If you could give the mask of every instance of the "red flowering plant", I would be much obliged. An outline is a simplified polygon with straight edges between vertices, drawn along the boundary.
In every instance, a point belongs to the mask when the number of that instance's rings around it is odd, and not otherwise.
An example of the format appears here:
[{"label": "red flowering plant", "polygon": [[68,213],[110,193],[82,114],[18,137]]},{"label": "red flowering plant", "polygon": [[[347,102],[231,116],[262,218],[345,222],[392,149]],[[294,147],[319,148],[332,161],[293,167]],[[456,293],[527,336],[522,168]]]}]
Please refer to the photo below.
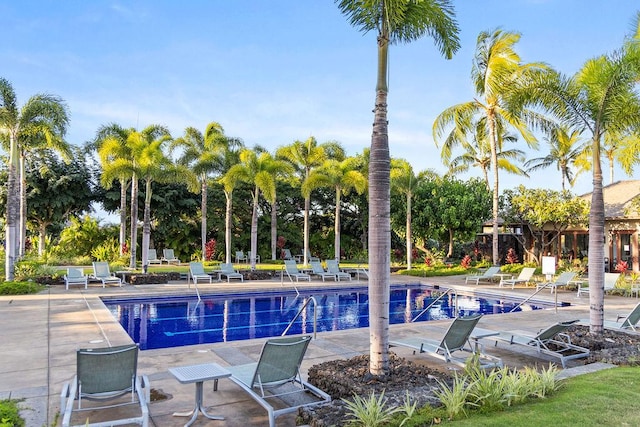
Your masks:
[{"label": "red flowering plant", "polygon": [[212,260],[215,255],[216,249],[216,245],[217,243],[215,239],[210,239],[205,245],[205,261],[209,261]]},{"label": "red flowering plant", "polygon": [[628,264],[626,261],[622,260],[621,260],[619,261],[618,261],[615,267],[616,271],[624,275],[628,269]]},{"label": "red flowering plant", "polygon": [[433,260],[432,258],[427,256],[427,257],[424,258],[424,262],[427,267],[428,267],[432,266],[433,262]]},{"label": "red flowering plant", "polygon": [[461,260],[460,264],[464,269],[468,269],[470,267],[472,260],[472,259],[469,255],[465,255],[463,259]]},{"label": "red flowering plant", "polygon": [[515,264],[519,262],[519,260],[515,251],[513,248],[509,248],[507,252],[506,258],[506,262],[509,264]]}]

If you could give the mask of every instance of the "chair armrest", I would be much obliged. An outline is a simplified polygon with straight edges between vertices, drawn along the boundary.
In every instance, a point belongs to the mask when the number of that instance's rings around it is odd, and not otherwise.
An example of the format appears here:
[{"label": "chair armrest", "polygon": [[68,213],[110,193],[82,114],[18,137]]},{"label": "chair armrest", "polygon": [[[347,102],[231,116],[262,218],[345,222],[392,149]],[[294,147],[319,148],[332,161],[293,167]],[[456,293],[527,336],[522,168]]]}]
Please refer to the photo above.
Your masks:
[{"label": "chair armrest", "polygon": [[144,389],[144,393],[145,399],[148,404],[150,403],[150,390],[151,388],[149,379],[147,375],[139,375],[141,388],[142,387]]},{"label": "chair armrest", "polygon": [[69,395],[70,383],[66,381],[63,385],[61,394],[60,395],[60,412],[64,414],[67,399]]}]

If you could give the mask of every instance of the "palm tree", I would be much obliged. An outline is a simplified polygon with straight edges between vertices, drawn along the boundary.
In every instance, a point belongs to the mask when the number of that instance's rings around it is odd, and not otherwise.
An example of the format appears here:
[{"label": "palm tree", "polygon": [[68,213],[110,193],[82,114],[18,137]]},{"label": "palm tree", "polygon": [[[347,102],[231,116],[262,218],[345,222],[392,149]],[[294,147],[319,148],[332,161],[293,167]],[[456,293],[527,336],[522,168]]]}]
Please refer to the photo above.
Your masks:
[{"label": "palm tree", "polygon": [[[441,152],[444,165],[448,167],[447,175],[452,176],[468,171],[471,166],[475,166],[481,169],[487,189],[491,188],[489,173],[491,169],[491,150],[487,132],[486,119],[482,118],[473,124],[470,131],[463,131],[458,127],[454,128],[445,140]],[[502,121],[497,120],[497,164],[499,169],[515,175],[528,176],[526,172],[512,162],[515,161],[522,162],[526,158],[524,151],[517,149],[504,150],[504,142],[517,142],[517,137],[507,133],[503,130]],[[453,148],[459,144],[465,151],[456,157],[451,158]],[[471,136],[470,141],[467,136]]]},{"label": "palm tree", "polygon": [[[8,143],[9,164],[8,170],[6,216],[5,221],[6,230],[5,241],[5,274],[6,280],[13,280],[14,274],[14,267],[21,246],[20,237],[22,233],[20,226],[21,191],[20,184],[20,157],[30,140],[45,141],[48,146],[55,146],[60,144],[68,126],[69,118],[67,106],[58,96],[39,94],[31,97],[23,107],[18,109],[16,93],[8,80],[0,77],[0,132]],[[26,203],[24,207],[26,212]]]},{"label": "palm tree", "polygon": [[196,174],[200,183],[201,201],[201,247],[203,260],[206,252],[207,230],[207,202],[208,180],[210,175],[217,170],[218,162],[218,158],[226,145],[226,140],[222,126],[218,123],[212,122],[207,125],[204,135],[199,131],[191,126],[185,129],[184,136],[174,140],[171,145],[172,150],[179,147],[184,150],[179,161],[180,164],[190,167],[194,174]]},{"label": "palm tree", "polygon": [[551,129],[546,139],[550,146],[550,152],[547,156],[528,160],[524,165],[529,172],[546,168],[555,164],[561,173],[562,190],[566,190],[565,181],[573,186],[576,176],[581,172],[580,168],[575,176],[570,167],[575,164],[579,160],[588,144],[580,142],[580,136],[581,132],[577,130],[570,131],[566,126],[562,126]]},{"label": "palm tree", "polygon": [[[130,134],[136,130],[132,128],[126,129],[114,123],[100,127],[96,135],[94,143],[98,148],[98,152],[103,171],[107,171],[106,176],[114,176],[109,170],[117,167],[119,176],[117,176],[120,186],[120,229],[119,234],[120,256],[124,255],[124,251],[126,240],[126,218],[127,192],[132,174],[130,168],[123,168],[122,165],[132,165],[133,161],[131,149],[127,142]],[[113,179],[105,179],[104,172],[101,178],[101,185],[107,189],[111,188]]]},{"label": "palm tree", "polygon": [[374,375],[387,375],[389,370],[389,345],[388,341],[390,265],[390,162],[387,115],[388,77],[388,50],[390,44],[408,43],[427,35],[432,36],[441,53],[449,58],[459,49],[458,26],[454,19],[453,9],[449,0],[426,0],[418,2],[410,0],[376,0],[365,2],[358,0],[338,0],[338,6],[342,13],[347,16],[351,24],[364,32],[377,31],[378,59],[374,117],[369,166],[369,278],[370,360],[370,372]]},{"label": "palm tree", "polygon": [[258,203],[261,190],[266,199],[270,201],[275,199],[276,185],[276,173],[280,170],[284,170],[289,166],[284,161],[273,158],[269,152],[256,150],[245,149],[240,152],[240,163],[231,167],[227,174],[230,180],[246,182],[253,185],[252,200],[251,243],[251,253],[250,262],[252,271],[256,268],[257,242],[258,232]]},{"label": "palm tree", "polygon": [[635,19],[637,31],[633,38],[626,42],[622,50],[588,60],[574,76],[568,77],[558,73],[554,73],[519,90],[519,102],[525,105],[542,106],[558,117],[571,128],[583,128],[589,133],[592,158],[593,187],[589,220],[588,272],[590,301],[590,331],[595,334],[601,334],[603,330],[604,298],[604,270],[602,266],[604,261],[605,221],[602,181],[601,154],[601,141],[606,132],[624,132],[636,129],[640,123],[640,98],[636,91],[636,84],[640,76],[640,12]]},{"label": "palm tree", "polygon": [[334,159],[329,159],[324,162],[321,167],[312,172],[309,179],[305,184],[311,188],[316,188],[320,186],[332,187],[335,191],[334,242],[334,256],[336,260],[340,260],[341,254],[341,195],[347,195],[354,189],[359,195],[365,191],[367,184],[366,178],[358,169],[358,159],[354,157],[350,157],[341,161]]},{"label": "palm tree", "polygon": [[412,265],[412,201],[414,193],[419,184],[427,179],[432,179],[438,176],[435,172],[431,170],[423,171],[416,176],[410,163],[402,159],[391,159],[391,168],[390,172],[391,180],[391,190],[403,194],[406,199],[406,237],[407,269],[411,271]]},{"label": "palm tree", "polygon": [[304,142],[296,140],[293,144],[279,148],[276,153],[276,157],[289,161],[292,165],[297,176],[297,180],[301,187],[302,194],[305,200],[304,214],[303,247],[303,264],[308,265],[308,255],[310,251],[309,244],[309,223],[310,201],[311,191],[315,188],[305,183],[309,180],[312,170],[321,166],[328,156],[323,145],[319,145],[314,137],[310,137]]},{"label": "palm tree", "polygon": [[232,263],[232,222],[233,200],[233,192],[239,182],[237,175],[228,173],[231,168],[240,161],[239,156],[241,150],[244,146],[243,142],[239,139],[235,138],[226,138],[223,149],[217,158],[217,170],[220,175],[218,183],[222,185],[226,200],[225,215],[225,263]]},{"label": "palm tree", "polygon": [[544,65],[539,63],[522,64],[519,56],[513,48],[520,38],[520,34],[497,29],[492,32],[481,32],[478,38],[472,69],[472,78],[477,96],[471,101],[449,107],[436,118],[433,127],[434,140],[438,140],[450,123],[467,130],[476,119],[485,118],[491,156],[491,168],[493,172],[493,230],[492,249],[494,266],[499,264],[498,240],[499,174],[498,161],[499,141],[498,143],[499,128],[501,122],[516,129],[530,147],[535,147],[537,142],[534,136],[527,127],[526,123],[542,119],[530,110],[517,110],[508,102],[519,81],[529,81],[548,68]]}]

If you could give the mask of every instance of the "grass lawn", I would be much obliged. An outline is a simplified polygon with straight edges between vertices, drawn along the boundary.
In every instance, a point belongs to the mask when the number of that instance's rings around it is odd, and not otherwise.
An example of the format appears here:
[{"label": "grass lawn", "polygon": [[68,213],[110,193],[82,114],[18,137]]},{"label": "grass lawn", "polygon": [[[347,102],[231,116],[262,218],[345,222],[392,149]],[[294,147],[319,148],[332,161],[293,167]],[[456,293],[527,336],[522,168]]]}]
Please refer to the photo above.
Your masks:
[{"label": "grass lawn", "polygon": [[529,403],[509,408],[502,412],[495,412],[488,414],[480,414],[474,413],[467,419],[443,423],[448,425],[476,427],[483,426],[508,426],[512,427],[547,426],[640,426],[640,367],[618,367],[575,377],[565,380],[564,385],[559,391],[548,399],[534,400]]}]

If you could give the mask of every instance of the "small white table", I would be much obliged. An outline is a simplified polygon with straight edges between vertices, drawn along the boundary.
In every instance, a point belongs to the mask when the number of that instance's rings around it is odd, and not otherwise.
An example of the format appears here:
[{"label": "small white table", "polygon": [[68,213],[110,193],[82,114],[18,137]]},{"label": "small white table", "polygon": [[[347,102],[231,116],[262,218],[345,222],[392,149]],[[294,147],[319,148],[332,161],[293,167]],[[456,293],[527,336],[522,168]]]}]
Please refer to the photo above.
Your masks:
[{"label": "small white table", "polygon": [[224,420],[223,416],[215,416],[208,414],[203,406],[203,385],[204,381],[230,377],[232,373],[215,363],[169,368],[169,371],[181,384],[196,383],[195,398],[195,406],[193,410],[185,413],[174,413],[173,416],[188,416],[192,415],[191,419],[184,426],[187,427],[194,423],[197,418],[199,411],[206,417],[213,420]]}]

